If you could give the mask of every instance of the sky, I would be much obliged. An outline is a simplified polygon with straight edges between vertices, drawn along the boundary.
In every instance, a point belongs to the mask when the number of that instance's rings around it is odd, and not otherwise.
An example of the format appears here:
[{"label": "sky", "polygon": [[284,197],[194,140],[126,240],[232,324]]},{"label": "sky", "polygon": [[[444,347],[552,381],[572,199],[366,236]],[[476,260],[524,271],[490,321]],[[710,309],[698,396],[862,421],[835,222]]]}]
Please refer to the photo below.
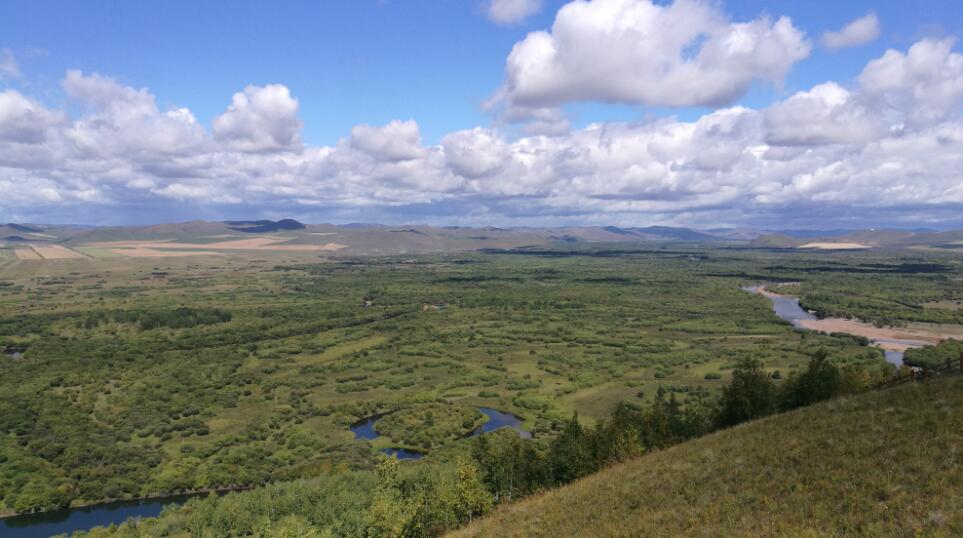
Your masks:
[{"label": "sky", "polygon": [[208,219],[297,218],[306,222],[362,222],[518,226],[598,225],[787,228],[963,228],[963,3],[944,0],[873,2],[574,0],[365,0],[316,2],[105,2],[14,0],[0,3],[0,221],[121,225]]}]

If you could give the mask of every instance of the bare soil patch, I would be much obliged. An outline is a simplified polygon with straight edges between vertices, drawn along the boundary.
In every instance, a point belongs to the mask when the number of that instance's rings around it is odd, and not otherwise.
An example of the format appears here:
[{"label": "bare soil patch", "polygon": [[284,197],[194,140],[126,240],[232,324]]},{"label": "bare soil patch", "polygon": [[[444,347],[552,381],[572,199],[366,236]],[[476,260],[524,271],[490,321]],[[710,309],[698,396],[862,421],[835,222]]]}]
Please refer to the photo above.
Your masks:
[{"label": "bare soil patch", "polygon": [[43,258],[38,254],[31,248],[15,248],[14,252],[17,258],[21,260],[40,260]]},{"label": "bare soil patch", "polygon": [[841,242],[837,243],[833,242],[814,242],[812,243],[808,243],[800,246],[797,248],[804,249],[835,250],[867,249],[871,247],[868,245],[851,242]]},{"label": "bare soil patch", "polygon": [[881,348],[893,351],[904,351],[908,348],[935,344],[945,339],[954,338],[963,338],[963,326],[919,323],[904,327],[877,327],[871,324],[857,320],[833,318],[814,320],[800,320],[800,325],[807,329],[830,333],[835,332],[842,332],[865,337],[875,341]]},{"label": "bare soil patch", "polygon": [[60,245],[47,245],[45,246],[34,246],[32,247],[34,251],[45,259],[49,260],[62,259],[88,259],[88,257],[81,253]]},{"label": "bare soil patch", "polygon": [[301,244],[284,244],[287,238],[267,237],[257,237],[255,238],[207,243],[197,243],[166,241],[122,241],[93,243],[88,246],[108,249],[112,251],[119,249],[128,249],[144,251],[155,251],[171,249],[175,249],[180,251],[197,249],[206,250],[244,250],[267,251],[337,251],[348,246],[336,243],[328,243],[323,245]]},{"label": "bare soil patch", "polygon": [[126,248],[108,249],[109,252],[129,257],[142,258],[184,257],[189,256],[209,255],[214,256],[221,256],[224,254],[210,251],[184,251],[162,250],[140,247],[142,248]]}]

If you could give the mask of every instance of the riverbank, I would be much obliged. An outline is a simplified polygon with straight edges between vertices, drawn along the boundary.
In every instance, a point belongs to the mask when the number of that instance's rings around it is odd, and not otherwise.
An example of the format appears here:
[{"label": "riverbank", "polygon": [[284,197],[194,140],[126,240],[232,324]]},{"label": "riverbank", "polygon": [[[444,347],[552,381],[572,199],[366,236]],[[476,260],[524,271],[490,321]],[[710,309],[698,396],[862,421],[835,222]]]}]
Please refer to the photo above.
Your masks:
[{"label": "riverbank", "polygon": [[775,293],[767,289],[765,285],[743,287],[744,290],[762,295],[773,301],[773,308],[777,315],[790,322],[798,328],[827,333],[845,333],[869,339],[874,346],[884,350],[889,361],[898,358],[902,364],[902,354],[908,349],[937,344],[942,341],[953,338],[963,339],[963,326],[957,325],[912,323],[904,327],[879,327],[873,324],[856,319],[830,318],[820,318],[801,308],[797,297]]},{"label": "riverbank", "polygon": [[950,338],[963,338],[963,327],[938,325],[927,327],[923,324],[915,324],[920,328],[906,327],[880,327],[858,320],[835,318],[816,319],[799,322],[805,328],[829,333],[834,332],[844,332],[866,337],[878,343],[880,348],[896,351],[904,351],[911,347],[920,347],[924,345],[933,345]]},{"label": "riverbank", "polygon": [[7,509],[0,509],[0,522],[14,518],[34,516],[85,509],[95,509],[123,503],[133,503],[153,501],[162,501],[167,499],[190,498],[213,493],[219,495],[239,491],[246,491],[259,486],[257,485],[246,486],[217,488],[203,488],[173,493],[160,493],[128,498],[114,499],[104,499],[88,502],[75,502],[65,507],[48,510],[20,513]]}]

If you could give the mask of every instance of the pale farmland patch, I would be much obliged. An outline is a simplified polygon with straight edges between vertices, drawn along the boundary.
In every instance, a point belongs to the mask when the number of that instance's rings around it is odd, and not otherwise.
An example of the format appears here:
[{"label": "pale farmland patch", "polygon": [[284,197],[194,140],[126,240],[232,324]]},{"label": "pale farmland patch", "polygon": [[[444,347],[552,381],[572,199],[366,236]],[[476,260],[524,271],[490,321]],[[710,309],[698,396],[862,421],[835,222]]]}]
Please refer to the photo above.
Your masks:
[{"label": "pale farmland patch", "polygon": [[208,243],[195,243],[171,241],[122,241],[91,243],[88,247],[103,248],[113,251],[120,249],[129,249],[155,251],[164,250],[235,250],[270,251],[338,251],[348,246],[337,243],[328,243],[323,245],[311,244],[286,244],[287,238],[267,237],[256,237],[256,238],[233,240]]},{"label": "pale farmland patch", "polygon": [[41,256],[35,252],[32,248],[15,248],[14,251],[17,258],[21,260],[42,260]]},{"label": "pale farmland patch", "polygon": [[136,258],[152,258],[175,257],[198,256],[204,255],[217,256],[223,256],[219,253],[210,251],[178,250],[180,251],[155,249],[143,247],[138,247],[134,248],[125,248],[105,249],[111,253]]},{"label": "pale farmland patch", "polygon": [[47,260],[70,259],[87,259],[87,256],[81,253],[60,245],[48,245],[44,246],[32,246],[33,250],[42,257]]},{"label": "pale farmland patch", "polygon": [[75,251],[76,250],[92,258],[100,259],[101,258],[117,258],[120,256],[118,254],[107,249],[91,247],[76,247]]},{"label": "pale farmland patch", "polygon": [[814,242],[812,243],[808,243],[800,246],[797,248],[804,249],[835,250],[867,249],[871,247],[868,245],[852,242]]}]

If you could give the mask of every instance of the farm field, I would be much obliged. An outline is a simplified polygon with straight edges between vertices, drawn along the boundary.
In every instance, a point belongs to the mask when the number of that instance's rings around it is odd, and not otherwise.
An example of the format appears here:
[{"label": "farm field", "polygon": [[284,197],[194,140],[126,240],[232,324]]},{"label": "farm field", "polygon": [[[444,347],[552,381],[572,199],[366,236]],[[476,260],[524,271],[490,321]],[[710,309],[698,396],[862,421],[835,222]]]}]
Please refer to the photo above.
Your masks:
[{"label": "farm field", "polygon": [[[0,347],[20,353],[17,358],[0,357],[0,438],[2,511],[12,513],[111,499],[217,488],[240,488],[327,475],[334,469],[370,471],[387,445],[425,452],[424,464],[449,460],[466,445],[458,437],[476,426],[478,405],[516,414],[538,440],[556,437],[574,413],[588,426],[608,415],[620,402],[642,407],[669,393],[681,403],[716,398],[739,360],[757,358],[772,375],[782,378],[802,369],[818,349],[826,350],[836,365],[860,365],[883,376],[892,370],[879,350],[852,336],[797,332],[773,314],[768,299],[741,291],[740,286],[761,282],[803,281],[802,290],[817,289],[822,267],[832,267],[833,286],[849,281],[865,288],[865,270],[885,271],[886,287],[872,292],[882,297],[901,287],[920,290],[913,298],[928,303],[959,300],[954,282],[963,272],[959,259],[948,256],[924,261],[867,253],[805,254],[679,244],[651,244],[646,246],[381,257],[314,257],[308,252],[200,254],[155,260],[101,256],[39,264],[31,260],[10,261],[0,271]],[[377,443],[355,438],[348,427],[367,416],[397,411]]]}]

